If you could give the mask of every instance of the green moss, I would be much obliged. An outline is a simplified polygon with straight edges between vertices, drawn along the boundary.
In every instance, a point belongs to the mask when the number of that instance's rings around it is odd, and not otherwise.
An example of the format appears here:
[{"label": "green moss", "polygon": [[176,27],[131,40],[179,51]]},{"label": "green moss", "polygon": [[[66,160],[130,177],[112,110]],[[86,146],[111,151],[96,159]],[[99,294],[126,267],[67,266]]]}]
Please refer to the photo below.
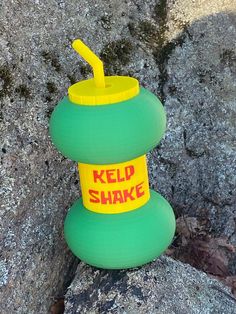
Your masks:
[{"label": "green moss", "polygon": [[177,23],[179,27],[183,29],[181,34],[178,37],[171,41],[167,41],[166,32],[168,30],[167,21],[168,8],[167,5],[167,0],[161,0],[155,5],[153,15],[154,19],[158,22],[159,27],[157,37],[156,46],[153,50],[153,55],[158,66],[160,71],[159,81],[159,85],[160,97],[163,102],[165,97],[163,89],[166,82],[168,78],[168,75],[166,69],[166,65],[174,49],[178,46],[182,46],[186,38],[186,34],[190,35],[188,31],[188,23],[179,20]]},{"label": "green moss", "polygon": [[74,75],[67,75],[68,78],[71,84],[72,85],[76,83],[77,81]]},{"label": "green moss", "polygon": [[129,23],[128,26],[131,35],[135,37],[149,45],[153,50],[155,55],[157,54],[157,50],[161,50],[165,44],[166,38],[165,34],[167,29],[167,12],[168,14],[167,5],[167,0],[160,0],[155,6],[153,12],[153,18],[157,23],[155,24],[149,21],[145,20],[141,21],[136,25],[132,22]]},{"label": "green moss", "polygon": [[[161,50],[164,45],[166,41],[167,21],[167,12],[168,14],[167,5],[167,0],[159,0],[159,2],[155,5],[154,9],[153,14],[154,19],[157,21],[158,25],[158,31],[156,41],[157,45],[157,49],[155,50]],[[157,54],[157,51],[155,51],[155,54]]]},{"label": "green moss", "polygon": [[48,108],[45,113],[46,113],[47,118],[50,118],[54,108]]},{"label": "green moss", "polygon": [[130,61],[131,57],[131,54],[133,50],[133,46],[131,42],[129,40],[125,39],[120,39],[122,40],[114,41],[106,45],[105,46],[102,50],[100,54],[100,57],[103,61],[105,66],[105,70],[107,75],[115,74],[119,74],[119,76],[122,72],[122,68],[127,65]]},{"label": "green moss", "polygon": [[136,25],[133,23],[129,23],[128,26],[130,32],[133,37],[135,37],[141,41],[146,43],[147,44],[152,47],[155,43],[159,33],[157,26],[150,22],[151,21],[143,20]]},{"label": "green moss", "polygon": [[85,65],[85,64],[80,63],[80,67],[79,67],[81,75],[85,78],[87,78],[88,75],[92,73],[92,69],[90,65],[88,64]]},{"label": "green moss", "polygon": [[111,21],[112,15],[105,15],[101,17],[101,23],[102,27],[106,30],[111,30]]},{"label": "green moss", "polygon": [[174,96],[177,91],[177,89],[175,85],[170,85],[168,88],[169,94],[173,96],[173,94]]},{"label": "green moss", "polygon": [[167,0],[159,0],[157,4],[155,5],[153,13],[153,17],[157,20],[160,27],[164,27],[166,26],[167,14],[168,13],[167,6]]},{"label": "green moss", "polygon": [[157,33],[157,29],[151,22],[147,21],[141,21],[139,25],[139,28],[142,34],[143,34],[148,38],[143,38],[146,40],[150,38],[151,39],[155,38],[155,37]]},{"label": "green moss", "polygon": [[24,99],[29,99],[30,97],[30,89],[24,84],[22,84],[18,86],[15,90],[20,96],[21,97],[26,98]]},{"label": "green moss", "polygon": [[228,49],[224,49],[220,56],[220,59],[221,63],[229,65],[233,65],[236,61],[236,55],[234,51],[235,50]]},{"label": "green moss", "polygon": [[173,40],[169,42],[167,42],[163,45],[158,47],[153,51],[153,55],[158,66],[160,72],[159,79],[159,83],[160,97],[163,102],[165,99],[164,93],[163,89],[165,84],[168,79],[168,75],[166,69],[166,65],[174,49],[178,46],[182,46],[185,40],[186,35],[187,34],[183,33]]},{"label": "green moss", "polygon": [[167,17],[168,11],[167,4],[167,0],[160,0],[155,6],[154,8],[153,17],[157,20],[159,28],[158,30],[157,43],[157,47],[153,52],[153,53],[158,64],[160,66],[164,65],[168,60],[172,52],[175,48],[177,46],[182,46],[186,36],[186,34],[184,34],[188,32],[188,23],[181,20],[177,20],[176,23],[180,29],[181,27],[183,33],[173,40],[167,43],[166,32],[168,28],[167,23]]},{"label": "green moss", "polygon": [[200,68],[197,73],[199,77],[199,83],[209,83],[213,84],[213,85],[217,83],[216,78],[214,74],[211,70],[202,69]]},{"label": "green moss", "polygon": [[205,83],[206,79],[205,80],[206,73],[203,73],[201,70],[198,74],[199,78],[199,83]]},{"label": "green moss", "polygon": [[11,73],[9,67],[5,66],[1,66],[3,67],[0,67],[0,79],[2,87],[0,91],[0,98],[1,98],[5,96],[10,94],[10,88],[12,87],[13,81]]},{"label": "green moss", "polygon": [[118,62],[122,64],[122,65],[126,65],[129,63],[130,59],[130,55],[132,51],[133,47],[130,41],[129,41],[125,39],[121,39],[121,40],[111,42],[104,47],[100,55],[101,59],[107,64],[110,65],[114,62]]},{"label": "green moss", "polygon": [[128,30],[129,28],[130,34],[134,37],[136,37],[137,31],[136,30],[136,26],[134,22],[130,22],[127,24]]},{"label": "green moss", "polygon": [[57,91],[57,87],[56,87],[55,83],[51,82],[47,82],[46,86],[49,93],[52,94],[56,92]]},{"label": "green moss", "polygon": [[45,98],[46,102],[51,102],[53,100],[51,96],[46,96]]},{"label": "green moss", "polygon": [[57,71],[55,72],[59,72],[61,71],[61,67],[58,56],[52,52],[43,51],[42,54],[42,56],[45,62],[51,64],[51,66]]},{"label": "green moss", "polygon": [[186,37],[186,33],[191,39],[191,35],[188,31],[188,24],[180,20],[176,22],[179,28],[183,30],[180,36],[169,42],[166,35],[168,29],[167,22],[168,9],[167,4],[167,0],[159,0],[156,4],[154,8],[152,16],[156,23],[145,20],[142,21],[137,24],[131,22],[128,24],[128,28],[132,36],[138,39],[147,45],[152,52],[155,60],[158,66],[160,72],[159,79],[159,95],[163,102],[164,100],[164,85],[168,79],[168,75],[166,69],[166,65],[174,49],[178,46],[182,46]]},{"label": "green moss", "polygon": [[190,24],[189,22],[186,22],[179,19],[175,20],[175,25],[180,29],[184,31],[186,31]]}]

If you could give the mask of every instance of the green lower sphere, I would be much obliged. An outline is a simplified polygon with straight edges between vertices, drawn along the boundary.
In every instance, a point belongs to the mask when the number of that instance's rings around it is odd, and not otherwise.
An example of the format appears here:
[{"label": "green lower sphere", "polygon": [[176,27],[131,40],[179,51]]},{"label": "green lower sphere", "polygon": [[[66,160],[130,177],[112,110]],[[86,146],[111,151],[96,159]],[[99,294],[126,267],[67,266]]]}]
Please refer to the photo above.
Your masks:
[{"label": "green lower sphere", "polygon": [[169,203],[159,194],[151,190],[151,195],[150,199],[145,205],[138,209],[129,212],[118,214],[99,214],[88,210],[83,206],[82,199],[77,200],[68,212],[65,222],[64,228],[66,241],[73,253],[83,261],[89,264],[100,268],[111,269],[122,269],[140,266],[152,260],[162,254],[170,244],[173,238],[175,231],[175,217],[172,209]]}]

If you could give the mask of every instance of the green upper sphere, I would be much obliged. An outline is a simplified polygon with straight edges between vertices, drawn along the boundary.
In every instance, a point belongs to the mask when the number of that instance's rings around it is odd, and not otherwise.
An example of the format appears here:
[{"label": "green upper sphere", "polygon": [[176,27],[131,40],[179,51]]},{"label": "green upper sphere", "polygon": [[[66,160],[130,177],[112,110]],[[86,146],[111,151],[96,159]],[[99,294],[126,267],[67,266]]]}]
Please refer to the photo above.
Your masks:
[{"label": "green upper sphere", "polygon": [[115,104],[91,106],[74,104],[66,97],[57,105],[52,114],[50,121],[50,134],[53,143],[63,155],[75,161],[91,164],[108,164],[124,162],[145,154],[157,145],[161,139],[165,131],[166,123],[166,117],[164,109],[158,98],[143,87],[138,95],[126,101],[120,102]]}]

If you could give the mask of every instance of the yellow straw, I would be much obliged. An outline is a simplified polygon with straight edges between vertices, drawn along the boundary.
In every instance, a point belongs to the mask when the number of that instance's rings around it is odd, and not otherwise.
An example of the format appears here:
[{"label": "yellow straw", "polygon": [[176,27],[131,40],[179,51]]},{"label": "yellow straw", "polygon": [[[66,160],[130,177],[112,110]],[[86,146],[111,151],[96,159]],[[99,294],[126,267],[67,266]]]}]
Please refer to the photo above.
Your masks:
[{"label": "yellow straw", "polygon": [[105,88],[105,79],[104,75],[103,62],[80,40],[78,39],[77,39],[73,41],[72,46],[76,52],[90,64],[93,70],[95,85],[98,88]]}]

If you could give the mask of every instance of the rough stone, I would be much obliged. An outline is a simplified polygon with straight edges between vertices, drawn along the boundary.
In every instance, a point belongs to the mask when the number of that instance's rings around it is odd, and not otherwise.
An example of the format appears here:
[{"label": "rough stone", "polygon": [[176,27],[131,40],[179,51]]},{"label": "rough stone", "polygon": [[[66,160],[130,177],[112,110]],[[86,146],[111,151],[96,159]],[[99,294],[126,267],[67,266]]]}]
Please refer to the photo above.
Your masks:
[{"label": "rough stone", "polygon": [[107,74],[127,74],[138,78],[142,84],[161,97],[164,102],[168,117],[168,130],[160,146],[149,154],[150,185],[165,195],[175,209],[177,216],[184,214],[207,220],[207,231],[213,235],[227,236],[231,242],[236,243],[235,223],[236,179],[235,125],[236,117],[235,80],[236,44],[236,2],[231,0],[146,0],[98,1],[92,0],[70,1],[52,0],[16,1],[10,0],[0,2],[0,66],[1,202],[1,233],[0,244],[2,249],[0,261],[2,313],[46,313],[54,298],[62,294],[74,265],[74,260],[63,239],[63,222],[67,209],[80,194],[75,164],[61,156],[52,146],[48,134],[48,122],[50,114],[56,104],[66,93],[69,85],[91,75],[89,67],[83,63],[69,45],[74,38],[82,38],[92,49],[103,57]]},{"label": "rough stone", "polygon": [[190,266],[163,256],[163,257],[145,266],[138,269],[132,269],[128,271],[113,271],[99,270],[86,265],[82,262],[78,267],[77,274],[66,295],[65,310],[65,314],[84,313],[102,314],[103,313],[134,313],[138,314],[149,313],[163,314],[167,313],[172,314],[217,314],[233,314],[236,310],[236,300],[222,284],[215,280],[210,278],[204,273],[196,270]]},{"label": "rough stone", "polygon": [[[158,188],[172,203],[178,215],[185,214],[207,220],[209,231],[213,234],[219,236],[226,236],[232,243],[236,243],[235,223],[236,185],[236,80],[236,47],[235,43],[236,35],[236,3],[224,1],[175,1],[168,14],[169,28],[166,35],[169,41],[174,41],[176,45],[166,60],[164,71],[166,81],[163,86],[163,94],[168,115],[168,129],[159,149],[152,154],[151,160],[160,160],[156,166],[157,172],[150,171],[157,176],[158,180],[152,180],[154,188]],[[175,19],[180,19],[182,24],[187,25],[183,31],[173,36]]]}]

